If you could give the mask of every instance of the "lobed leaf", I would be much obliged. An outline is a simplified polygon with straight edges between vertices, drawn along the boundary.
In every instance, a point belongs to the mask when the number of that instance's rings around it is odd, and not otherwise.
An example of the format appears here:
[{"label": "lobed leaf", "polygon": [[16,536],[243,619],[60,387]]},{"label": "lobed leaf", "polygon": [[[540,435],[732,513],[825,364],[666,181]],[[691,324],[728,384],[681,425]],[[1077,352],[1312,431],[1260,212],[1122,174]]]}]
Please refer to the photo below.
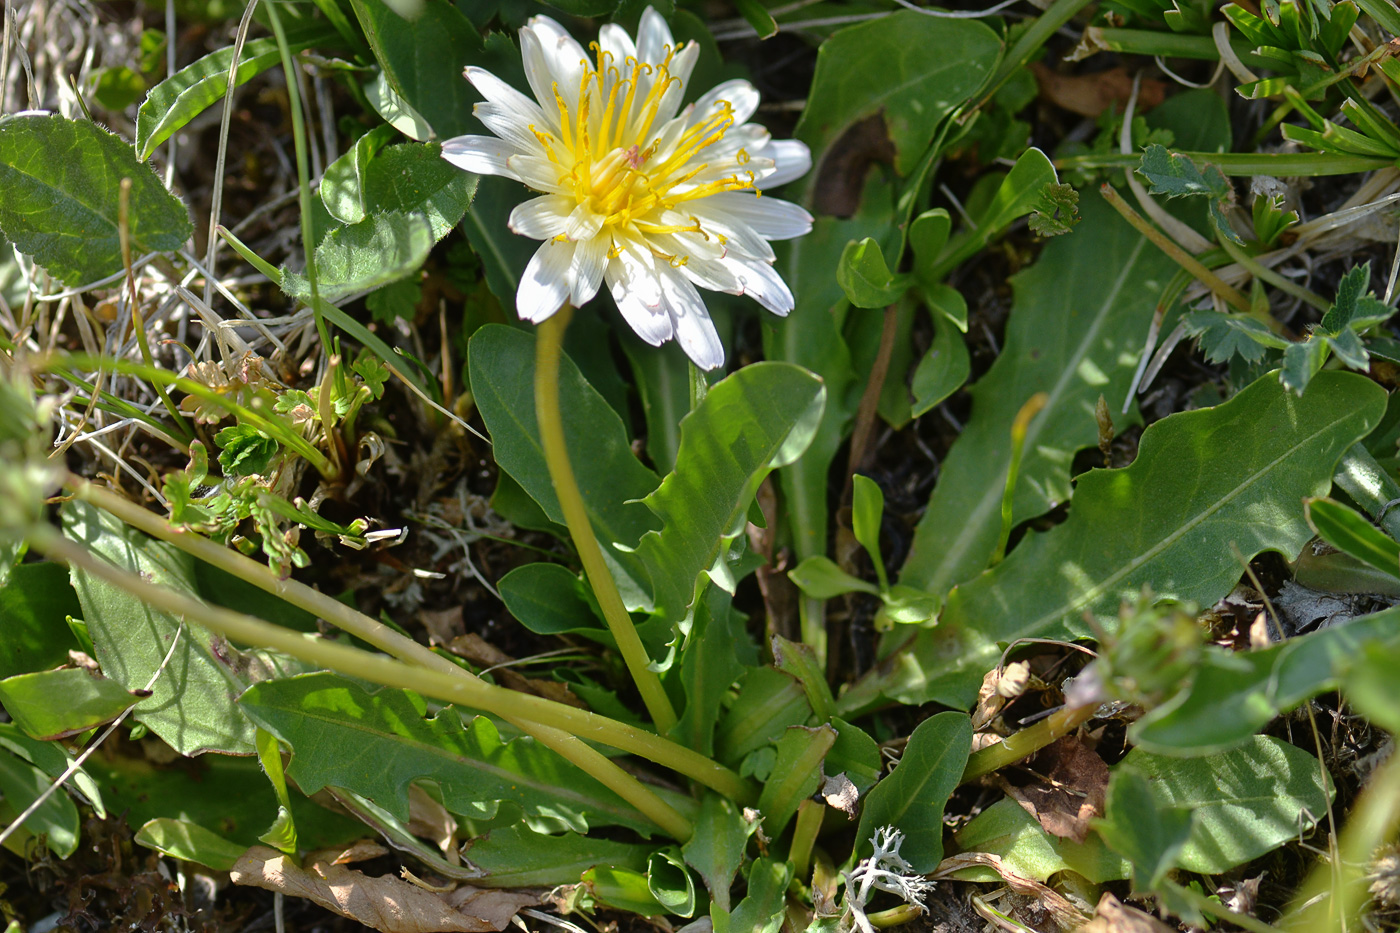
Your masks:
[{"label": "lobed leaf", "polygon": [[469,866],[484,873],[483,877],[472,880],[475,885],[498,887],[534,887],[547,888],[564,884],[577,884],[584,873],[601,865],[636,871],[644,870],[654,846],[608,840],[571,832],[554,835],[533,832],[520,823],[493,830],[466,843],[461,854]]},{"label": "lobed leaf", "polygon": [[1161,803],[1155,799],[1148,778],[1130,766],[1116,768],[1107,791],[1106,817],[1095,822],[1095,827],[1111,849],[1124,857],[1131,866],[1134,888],[1141,891],[1157,890],[1168,871],[1176,865],[1178,856],[1190,835],[1195,814],[1190,808]]},{"label": "lobed leaf", "polygon": [[[1269,549],[1293,557],[1312,535],[1303,516],[1302,497],[1325,493],[1340,455],[1379,422],[1385,408],[1385,391],[1354,373],[1322,372],[1306,396],[1296,398],[1272,378],[1258,380],[1220,406],[1173,415],[1150,426],[1142,436],[1136,462],[1122,470],[1094,470],[1080,477],[1069,519],[1047,533],[1029,535],[1002,564],[950,593],[939,627],[922,633],[844,695],[838,707],[847,715],[884,695],[910,704],[936,699],[953,707],[971,704],[982,676],[1002,653],[999,645],[1027,637],[1068,638],[1084,634],[1083,614],[1096,613],[1106,624],[1124,599],[1131,601],[1146,585],[1160,598],[1209,605],[1228,593],[1240,577],[1241,562]],[[1006,581],[1037,580],[1036,586],[1008,585]]]},{"label": "lobed leaf", "polygon": [[[60,791],[50,795],[24,822],[23,827],[35,835],[45,835],[49,849],[62,860],[70,856],[78,849],[80,825],[78,809],[67,793]],[[5,749],[0,747],[0,795],[16,816],[35,802],[52,785],[52,780],[39,769]]]},{"label": "lobed leaf", "polygon": [[66,668],[57,670],[17,675],[0,681],[0,702],[15,723],[29,736],[43,740],[53,740],[79,734],[113,719],[140,699],[113,681],[94,675],[80,668]]},{"label": "lobed leaf", "polygon": [[52,668],[67,662],[69,650],[79,648],[78,642],[65,622],[65,617],[82,615],[77,597],[68,581],[67,569],[55,563],[26,563],[9,569],[8,579],[0,580],[0,619],[4,620],[5,632],[0,641],[0,678]]},{"label": "lobed leaf", "polygon": [[400,15],[382,0],[351,0],[352,8],[391,89],[426,120],[439,141],[469,132],[472,106],[477,96],[463,76],[463,70],[483,47],[480,34],[462,12],[447,0],[424,0],[421,11],[411,20]]},{"label": "lobed leaf", "polygon": [[[147,160],[157,147],[209,107],[224,98],[228,84],[228,75],[233,63],[234,48],[230,46],[212,52],[181,69],[152,88],[137,113],[136,144],[137,157],[142,161]],[[246,42],[235,73],[234,86],[240,86],[281,61],[275,38],[260,38]],[[335,32],[322,22],[289,31],[287,39],[290,50],[294,53],[335,38]]]},{"label": "lobed leaf", "polygon": [[408,787],[416,780],[435,781],[447,810],[475,819],[492,819],[503,800],[519,805],[534,828],[586,831],[590,825],[622,825],[647,835],[656,830],[651,822],[591,777],[527,737],[503,742],[491,720],[478,716],[467,722],[450,706],[429,719],[421,699],[405,690],[383,689],[372,693],[337,675],[322,672],[254,685],[240,699],[240,707],[255,721],[293,749],[288,774],[308,796],[327,786],[341,787],[365,797],[400,820],[408,820]]},{"label": "lobed leaf", "polygon": [[1361,660],[1368,645],[1396,646],[1400,609],[1388,609],[1350,622],[1291,639],[1265,649],[1243,653],[1225,653],[1209,647],[1192,682],[1173,699],[1147,713],[1129,732],[1134,743],[1151,752],[1169,755],[1192,755],[1228,749],[1250,740],[1251,735],[1276,716],[1290,710],[1314,695],[1340,687],[1352,666]]},{"label": "lobed leaf", "polygon": [[1097,196],[1083,205],[1084,218],[1073,236],[1049,241],[1035,265],[1011,278],[1015,297],[1002,352],[985,376],[972,387],[973,413],[945,460],[900,576],[901,583],[941,594],[985,569],[994,552],[1001,526],[1000,506],[1011,456],[1011,426],[1022,405],[1037,392],[1049,393],[1045,408],[1028,428],[1012,510],[1014,524],[1050,510],[1071,496],[1070,467],[1077,450],[1097,444],[1098,430],[1093,412],[1098,397],[1123,398],[1131,383],[1142,334],[1151,317],[1157,296],[1175,270],[1174,264],[1133,231]]},{"label": "lobed leaf", "polygon": [[701,802],[700,811],[695,823],[695,834],[681,847],[686,863],[699,873],[709,891],[715,908],[728,912],[731,902],[731,885],[743,862],[748,839],[759,828],[759,821],[748,819],[736,803],[711,792],[706,792]]},{"label": "lobed leaf", "polygon": [[[1299,836],[1325,815],[1332,792],[1325,784],[1318,760],[1304,750],[1273,736],[1253,736],[1242,746],[1199,758],[1165,757],[1135,747],[1115,769],[1131,769],[1150,777],[1150,795],[1157,811],[1174,808],[1190,812],[1194,817],[1188,837],[1176,862],[1186,870],[1212,876],[1248,862]],[[1130,807],[1116,816],[1110,790],[1108,817],[1118,823],[1139,823],[1145,814],[1140,807]]]},{"label": "lobed leaf", "polygon": [[[405,277],[420,269],[434,243],[434,226],[426,214],[387,211],[373,214],[357,224],[333,228],[317,245],[315,251],[319,296],[327,301],[336,301],[353,293],[373,289]],[[311,297],[310,283],[303,275],[283,269],[282,288],[289,296],[308,301]]]}]

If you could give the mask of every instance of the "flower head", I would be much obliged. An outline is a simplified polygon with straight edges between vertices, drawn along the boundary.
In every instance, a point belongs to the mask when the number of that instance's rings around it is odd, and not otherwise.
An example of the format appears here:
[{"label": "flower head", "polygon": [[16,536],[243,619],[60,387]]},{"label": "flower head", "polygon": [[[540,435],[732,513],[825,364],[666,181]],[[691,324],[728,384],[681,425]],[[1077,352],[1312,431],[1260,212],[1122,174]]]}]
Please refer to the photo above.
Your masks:
[{"label": "flower head", "polygon": [[680,104],[699,51],[694,42],[677,46],[664,19],[650,7],[643,14],[636,42],[620,26],[604,25],[589,54],[550,17],[534,16],[520,34],[523,61],[533,100],[481,68],[468,67],[464,75],[485,98],[473,112],[495,136],[462,136],[444,142],[442,156],[464,170],[513,178],[542,194],[515,207],[508,224],[514,232],[543,241],[525,270],[516,295],[519,317],[539,323],[567,302],[581,307],[606,283],[622,315],[641,338],[655,347],[674,337],[700,368],[711,369],[723,363],[724,351],[697,287],[754,297],[766,309],[783,316],[793,308],[793,295],[773,268],[771,242],[809,232],[813,220],[799,205],[759,195],[760,189],[794,180],[810,168],[810,152],[801,141],[775,141],[762,126],[747,122],[758,105],[758,92],[743,79],[724,82],[682,110]]}]

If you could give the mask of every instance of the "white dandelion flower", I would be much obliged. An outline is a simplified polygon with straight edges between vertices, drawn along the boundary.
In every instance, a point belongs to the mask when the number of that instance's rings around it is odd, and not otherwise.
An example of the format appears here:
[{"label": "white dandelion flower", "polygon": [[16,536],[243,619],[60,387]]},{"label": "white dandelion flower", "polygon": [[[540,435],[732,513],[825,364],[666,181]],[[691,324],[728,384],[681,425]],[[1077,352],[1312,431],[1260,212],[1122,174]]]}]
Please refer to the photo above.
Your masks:
[{"label": "white dandelion flower", "polygon": [[808,147],[796,140],[774,140],[762,126],[750,122],[760,95],[747,80],[727,80],[682,110],[679,105],[699,52],[694,42],[677,47],[665,20],[650,7],[643,14],[636,42],[619,25],[604,25],[590,55],[552,18],[536,15],[519,34],[524,66],[534,100],[479,67],[468,67],[464,75],[485,98],[473,112],[495,136],[462,136],[444,142],[441,155],[463,170],[512,178],[541,193],[513,209],[508,225],[515,233],[543,241],[524,271],[516,296],[519,317],[537,324],[567,303],[581,307],[606,283],[622,315],[641,338],[654,347],[675,338],[695,364],[707,370],[723,364],[724,351],[698,288],[751,296],[771,312],[784,316],[794,307],[793,295],[774,269],[771,242],[809,232],[813,218],[797,204],[759,195],[760,190],[801,177],[812,164]]}]

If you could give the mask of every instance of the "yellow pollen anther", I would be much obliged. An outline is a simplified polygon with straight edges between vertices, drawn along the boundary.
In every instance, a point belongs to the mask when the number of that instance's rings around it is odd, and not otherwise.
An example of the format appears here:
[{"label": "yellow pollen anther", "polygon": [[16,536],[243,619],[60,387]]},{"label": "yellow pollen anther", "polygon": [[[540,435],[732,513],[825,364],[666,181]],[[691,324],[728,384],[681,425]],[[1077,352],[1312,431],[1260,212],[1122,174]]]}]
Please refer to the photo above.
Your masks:
[{"label": "yellow pollen anther", "polygon": [[[582,59],[576,102],[566,101],[557,83],[552,87],[558,114],[558,129],[529,127],[550,161],[559,168],[559,186],[601,218],[603,226],[650,234],[690,233],[710,238],[693,216],[689,225],[661,222],[662,213],[673,211],[682,203],[719,192],[753,187],[754,174],[736,175],[696,183],[692,180],[711,170],[702,153],[723,138],[735,122],[732,102],[720,100],[698,121],[677,127],[674,122],[675,95],[670,92],[685,86],[682,77],[669,71],[681,47],[665,46],[660,62],[645,62],[629,56],[619,63],[615,55],[596,42],[590,44],[593,61]],[[750,155],[742,148],[735,157],[737,166],[749,162]]]}]

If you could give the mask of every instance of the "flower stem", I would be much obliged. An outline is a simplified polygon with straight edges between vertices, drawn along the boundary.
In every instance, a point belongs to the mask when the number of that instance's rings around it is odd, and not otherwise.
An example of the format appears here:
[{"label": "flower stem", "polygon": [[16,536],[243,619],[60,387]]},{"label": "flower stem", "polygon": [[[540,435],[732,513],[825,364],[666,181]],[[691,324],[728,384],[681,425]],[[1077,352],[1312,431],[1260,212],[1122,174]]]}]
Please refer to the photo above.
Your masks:
[{"label": "flower stem", "polygon": [[[690,750],[650,733],[599,715],[485,683],[424,646],[393,631],[389,627],[298,581],[281,578],[268,567],[192,532],[174,529],[162,518],[101,487],[72,476],[65,483],[79,499],[93,503],[127,523],[304,610],[401,659],[468,683],[474,699],[450,699],[496,715],[532,734],[536,724],[552,726],[640,756],[671,769],[740,802],[751,803],[756,797],[751,786],[735,773]],[[259,630],[282,636],[293,634],[259,621]],[[260,640],[261,636],[246,639],[294,654],[292,650]],[[429,694],[432,690],[409,683],[409,687]]]},{"label": "flower stem", "polygon": [[911,922],[922,916],[925,912],[924,908],[917,904],[904,904],[897,907],[867,915],[866,919],[870,922],[871,926],[877,929],[885,929]]},{"label": "flower stem", "polygon": [[568,456],[559,403],[559,371],[563,336],[574,309],[568,304],[538,326],[536,340],[535,395],[536,414],[542,446],[552,483],[572,539],[610,631],[658,732],[665,734],[677,723],[676,713],[655,672],[650,669],[650,660],[619,594],[594,532]]},{"label": "flower stem", "polygon": [[[389,686],[415,690],[430,696],[494,713],[574,763],[621,796],[678,841],[688,839],[694,830],[690,823],[653,792],[569,732],[508,710],[511,702],[492,702],[488,693],[499,689],[483,682],[421,646],[414,645],[434,659],[431,669],[419,668],[344,645],[312,638],[199,600],[163,586],[153,586],[133,574],[95,557],[84,547],[47,526],[32,530],[29,540],[36,549],[134,595],[151,607],[198,623],[233,640],[264,646],[354,676]],[[516,708],[526,695],[505,691],[516,697]]]},{"label": "flower stem", "polygon": [[811,863],[812,851],[824,818],[826,809],[824,804],[814,799],[806,799],[799,804],[792,842],[789,851],[789,858],[794,867],[794,878],[805,883]]},{"label": "flower stem", "polygon": [[1098,707],[1093,703],[1080,707],[1065,707],[1027,728],[1007,737],[1000,742],[982,749],[969,756],[960,783],[965,784],[1015,762],[1023,759],[1073,730],[1093,716]]},{"label": "flower stem", "polygon": [[690,411],[695,411],[704,399],[708,391],[708,385],[704,372],[692,361],[688,361],[689,389]]}]

